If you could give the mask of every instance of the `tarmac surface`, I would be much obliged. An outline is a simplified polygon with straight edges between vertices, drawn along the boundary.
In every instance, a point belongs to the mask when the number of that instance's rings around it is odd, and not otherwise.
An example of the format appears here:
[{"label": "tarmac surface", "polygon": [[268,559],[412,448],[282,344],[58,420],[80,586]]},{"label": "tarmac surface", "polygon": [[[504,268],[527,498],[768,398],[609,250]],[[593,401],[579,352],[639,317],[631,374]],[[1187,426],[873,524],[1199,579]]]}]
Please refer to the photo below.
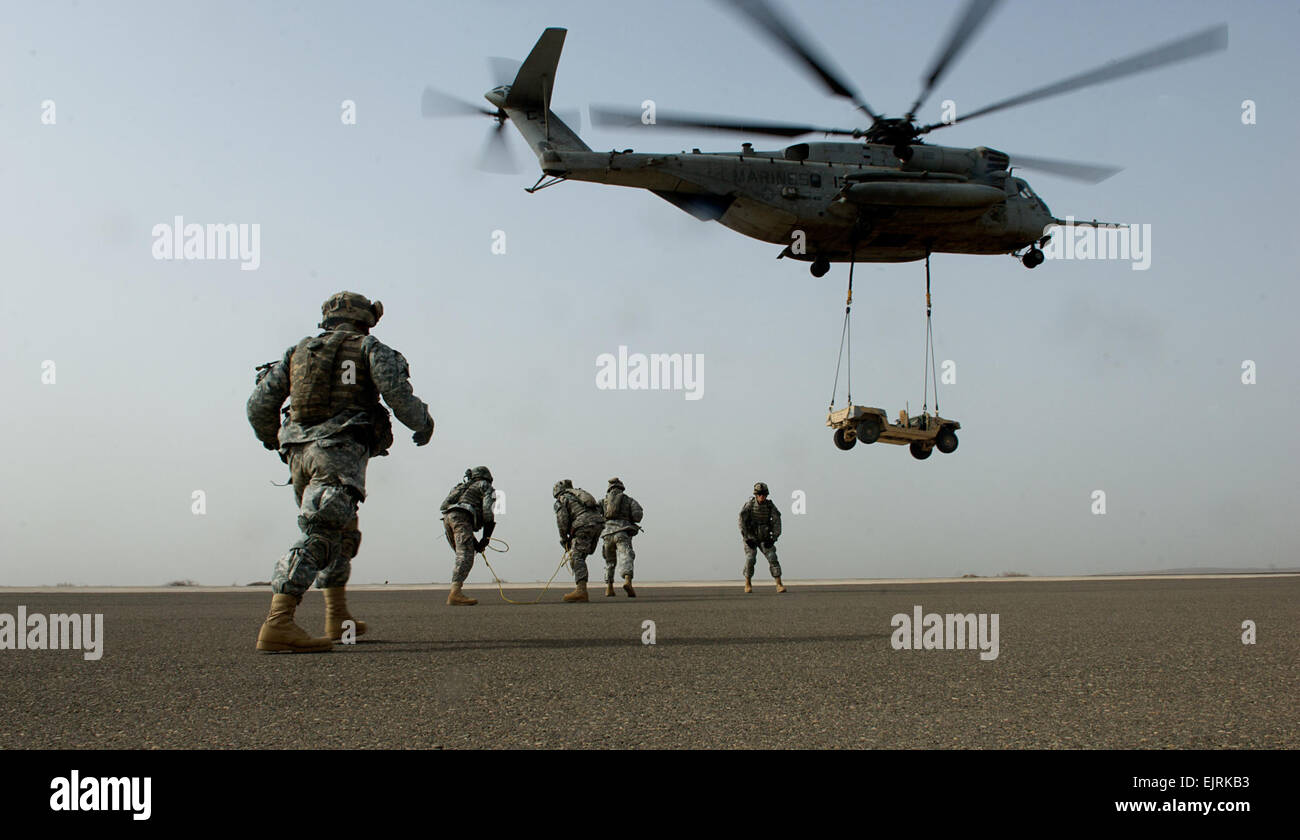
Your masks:
[{"label": "tarmac surface", "polygon": [[[253,645],[270,601],[265,590],[148,592],[0,590],[0,613],[104,613],[103,659],[87,662],[80,651],[0,650],[0,748],[1288,748],[1300,747],[1300,577],[1229,578],[798,585],[779,596],[766,578],[746,597],[737,585],[717,587],[638,586],[638,599],[606,598],[597,584],[590,604],[561,604],[559,581],[538,606],[511,606],[489,588],[474,588],[478,607],[446,607],[445,588],[359,588],[349,593],[353,613],[372,627],[359,643],[322,654],[257,654]],[[984,662],[976,650],[894,650],[892,615],[911,614],[916,604],[926,612],[999,614],[999,656]],[[323,599],[313,590],[298,611],[299,623],[316,634],[323,625]],[[1245,620],[1256,622],[1257,644],[1241,642]],[[646,619],[655,622],[655,645],[642,644]],[[517,600],[536,597],[537,588],[507,590]]]}]

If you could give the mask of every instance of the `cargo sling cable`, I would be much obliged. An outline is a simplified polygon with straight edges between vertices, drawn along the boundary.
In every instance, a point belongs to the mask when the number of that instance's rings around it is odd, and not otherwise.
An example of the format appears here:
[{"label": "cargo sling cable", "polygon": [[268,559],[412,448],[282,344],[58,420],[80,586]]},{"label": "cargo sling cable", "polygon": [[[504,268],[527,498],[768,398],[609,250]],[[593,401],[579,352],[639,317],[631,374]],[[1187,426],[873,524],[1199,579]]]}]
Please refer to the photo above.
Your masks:
[{"label": "cargo sling cable", "polygon": [[845,353],[846,341],[848,348],[848,362],[846,366],[846,406],[852,406],[851,391],[851,315],[853,276],[856,254],[856,239],[851,250],[844,323],[842,328],[840,349],[837,358],[835,378],[832,394],[828,407],[828,411],[833,411],[841,365],[845,359]]},{"label": "cargo sling cable", "polygon": [[[939,412],[938,397],[938,382],[935,368],[936,360],[933,340],[930,254],[927,249],[925,260],[926,284],[925,302],[926,308],[926,335],[923,392],[923,416],[927,413],[930,384],[934,387],[936,416]],[[837,358],[836,373],[828,411],[833,411],[841,366],[843,363],[846,373],[846,406],[852,406],[851,389],[851,315],[854,260],[856,249],[856,243],[851,256],[847,291],[844,323],[842,328],[840,349]],[[846,346],[848,351],[846,360]]]},{"label": "cargo sling cable", "polygon": [[939,415],[938,394],[938,382],[935,372],[935,360],[931,313],[930,253],[927,249],[925,261],[926,277],[926,329],[927,339],[923,392],[923,409],[922,416],[926,416],[928,405],[928,389],[931,382],[933,382],[935,397],[935,414]]},{"label": "cargo sling cable", "polygon": [[[537,598],[532,601],[515,601],[504,594],[502,582],[488,560],[484,551],[479,551],[480,555],[489,569],[498,587],[499,593],[502,599],[509,603],[517,605],[526,605],[537,604],[546,593],[560,569],[566,565],[567,555],[563,558]],[[499,553],[509,552],[510,547],[508,543],[502,539],[492,537],[489,541],[488,548]],[[506,548],[497,548],[491,543],[500,542]]]}]

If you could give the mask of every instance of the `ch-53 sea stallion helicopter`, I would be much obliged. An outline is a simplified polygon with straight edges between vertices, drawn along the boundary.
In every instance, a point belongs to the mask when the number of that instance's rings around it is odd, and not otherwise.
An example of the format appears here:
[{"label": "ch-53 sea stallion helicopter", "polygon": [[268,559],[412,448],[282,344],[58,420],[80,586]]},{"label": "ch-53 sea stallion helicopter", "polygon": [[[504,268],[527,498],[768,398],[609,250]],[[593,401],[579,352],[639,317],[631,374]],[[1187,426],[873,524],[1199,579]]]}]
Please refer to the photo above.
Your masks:
[{"label": "ch-53 sea stallion helicopter", "polygon": [[749,142],[738,152],[645,153],[592,151],[551,109],[553,82],[567,30],[548,27],[510,81],[484,94],[495,110],[481,108],[426,87],[421,106],[426,117],[481,113],[498,121],[489,149],[498,159],[505,152],[501,130],[509,119],[533,149],[543,173],[529,193],[569,180],[643,188],[702,220],[712,220],[752,238],[786,246],[778,256],[811,262],[811,274],[821,278],[833,262],[903,262],[928,258],[930,253],[1012,254],[1030,269],[1042,263],[1050,226],[1063,224],[1024,180],[1011,174],[1012,165],[1096,183],[1118,172],[1117,168],[1007,154],[987,147],[963,148],[925,144],[923,135],[977,117],[1203,55],[1227,47],[1227,26],[1221,25],[936,123],[919,125],[915,114],[1000,0],[968,0],[924,78],[921,92],[901,119],[877,114],[791,23],[764,0],[726,0],[762,32],[806,66],[832,94],[846,98],[872,121],[868,127],[851,129],[592,107],[593,122],[606,126],[686,128],[794,138],[809,134],[851,137],[863,142],[802,142],[778,151],[755,151]]}]

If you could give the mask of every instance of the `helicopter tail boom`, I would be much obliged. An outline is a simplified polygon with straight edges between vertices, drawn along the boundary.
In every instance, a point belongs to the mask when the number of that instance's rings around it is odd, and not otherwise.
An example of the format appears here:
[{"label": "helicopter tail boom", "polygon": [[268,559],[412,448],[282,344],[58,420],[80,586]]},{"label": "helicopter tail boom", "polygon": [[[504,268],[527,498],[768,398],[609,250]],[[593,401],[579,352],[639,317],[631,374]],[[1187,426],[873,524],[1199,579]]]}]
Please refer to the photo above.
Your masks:
[{"label": "helicopter tail boom", "polygon": [[545,30],[522,65],[503,99],[499,104],[535,153],[543,171],[562,170],[559,151],[591,151],[575,131],[550,109],[554,79],[567,30],[553,27]]}]

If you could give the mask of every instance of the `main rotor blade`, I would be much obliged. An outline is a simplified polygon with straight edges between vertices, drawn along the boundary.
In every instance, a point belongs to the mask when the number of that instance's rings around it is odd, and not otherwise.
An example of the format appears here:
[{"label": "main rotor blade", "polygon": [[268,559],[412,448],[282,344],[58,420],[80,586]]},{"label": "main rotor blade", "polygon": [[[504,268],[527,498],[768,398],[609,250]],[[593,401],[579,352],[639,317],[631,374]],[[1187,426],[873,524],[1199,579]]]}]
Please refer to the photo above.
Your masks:
[{"label": "main rotor blade", "polygon": [[484,114],[490,116],[495,116],[496,112],[434,89],[430,87],[426,87],[423,92],[421,100],[421,112],[423,117],[438,117],[465,116],[473,114]]},{"label": "main rotor blade", "polygon": [[1221,24],[1121,60],[1114,61],[1095,69],[993,104],[961,116],[949,123],[936,123],[920,129],[919,133],[927,133],[932,130],[987,114],[1153,69],[1227,48],[1228,28],[1226,24]]},{"label": "main rotor blade", "polygon": [[1092,184],[1099,183],[1122,171],[1122,168],[1104,165],[1034,157],[1010,154],[1011,163],[1013,167],[1037,170]]},{"label": "main rotor blade", "polygon": [[645,123],[642,118],[643,112],[639,110],[601,106],[590,106],[589,111],[593,125],[604,127],[635,128],[684,128],[786,137],[797,137],[805,134],[816,133],[850,136],[857,136],[860,132],[852,130],[783,123],[775,123],[715,118],[707,116],[682,114],[668,116],[658,112],[653,123]]},{"label": "main rotor blade", "polygon": [[917,111],[950,65],[973,38],[977,31],[1001,0],[968,0],[962,16],[956,20],[943,47],[936,57],[927,76],[923,79],[924,87],[907,113],[905,119],[912,120]]},{"label": "main rotor blade", "polygon": [[850,99],[858,108],[876,120],[878,116],[847,83],[842,76],[831,69],[828,61],[814,48],[806,37],[801,37],[797,28],[781,15],[764,0],[724,0],[734,7],[779,45],[805,64],[834,94]]},{"label": "main rotor blade", "polygon": [[480,170],[498,174],[517,174],[519,170],[516,162],[508,146],[504,131],[504,123],[491,130],[487,140],[484,145],[477,165]]}]

